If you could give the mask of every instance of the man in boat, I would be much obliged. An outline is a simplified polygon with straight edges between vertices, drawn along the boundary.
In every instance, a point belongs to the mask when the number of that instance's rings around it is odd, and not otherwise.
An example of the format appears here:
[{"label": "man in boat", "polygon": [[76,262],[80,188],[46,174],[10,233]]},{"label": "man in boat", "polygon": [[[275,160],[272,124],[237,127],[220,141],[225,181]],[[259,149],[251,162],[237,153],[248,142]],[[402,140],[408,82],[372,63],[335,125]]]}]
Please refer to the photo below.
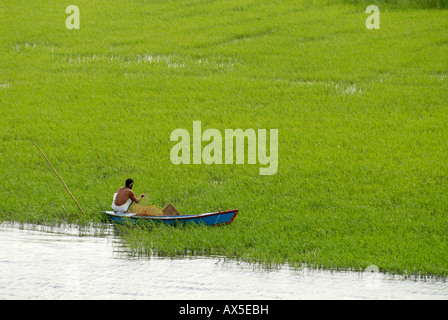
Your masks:
[{"label": "man in boat", "polygon": [[116,212],[129,212],[128,210],[133,202],[139,203],[146,194],[142,194],[137,198],[132,190],[134,182],[132,179],[127,179],[125,183],[125,187],[120,187],[114,195],[112,206],[112,209]]}]

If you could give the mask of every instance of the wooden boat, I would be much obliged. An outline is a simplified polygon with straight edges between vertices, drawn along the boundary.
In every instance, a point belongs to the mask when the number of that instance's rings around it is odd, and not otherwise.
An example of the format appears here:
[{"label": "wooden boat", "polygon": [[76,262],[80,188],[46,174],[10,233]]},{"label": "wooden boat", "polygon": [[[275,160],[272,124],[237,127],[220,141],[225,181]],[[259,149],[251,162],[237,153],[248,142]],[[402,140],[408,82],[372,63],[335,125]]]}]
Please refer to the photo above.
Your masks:
[{"label": "wooden boat", "polygon": [[192,223],[195,224],[200,224],[212,226],[228,224],[232,223],[236,216],[239,210],[235,209],[221,212],[212,212],[193,215],[152,216],[140,216],[133,213],[125,213],[110,211],[105,211],[103,212],[108,218],[114,222],[123,222],[130,221],[134,222],[151,221],[158,223],[171,224],[169,225],[186,224]]}]

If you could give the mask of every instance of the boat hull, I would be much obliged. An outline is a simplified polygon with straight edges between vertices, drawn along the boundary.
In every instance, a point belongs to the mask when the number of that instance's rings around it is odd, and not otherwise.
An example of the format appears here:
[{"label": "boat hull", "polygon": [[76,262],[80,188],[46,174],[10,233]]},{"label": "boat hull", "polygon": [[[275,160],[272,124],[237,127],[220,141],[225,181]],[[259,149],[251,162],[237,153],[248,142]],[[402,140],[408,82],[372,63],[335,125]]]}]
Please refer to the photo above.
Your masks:
[{"label": "boat hull", "polygon": [[188,224],[200,224],[212,226],[229,224],[232,223],[238,213],[238,209],[221,212],[212,212],[195,215],[164,216],[138,216],[133,213],[124,213],[109,211],[105,211],[103,212],[108,218],[114,222],[123,223],[130,221],[136,223],[146,221],[152,221],[156,223],[161,223],[169,225]]}]

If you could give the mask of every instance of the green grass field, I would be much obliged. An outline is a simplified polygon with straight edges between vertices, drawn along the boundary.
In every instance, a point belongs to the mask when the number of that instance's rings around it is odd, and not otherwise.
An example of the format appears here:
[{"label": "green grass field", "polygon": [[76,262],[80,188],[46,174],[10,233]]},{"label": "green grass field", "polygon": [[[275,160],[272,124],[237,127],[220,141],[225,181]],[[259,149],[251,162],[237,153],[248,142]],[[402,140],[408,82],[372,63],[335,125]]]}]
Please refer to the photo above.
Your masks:
[{"label": "green grass field", "polygon": [[[220,255],[268,265],[283,263],[327,268],[360,270],[375,264],[383,272],[448,276],[448,13],[442,0],[431,9],[401,8],[381,2],[381,30],[367,30],[365,4],[354,5],[347,1],[325,0],[306,1],[204,0],[176,1],[111,0],[64,2],[53,0],[35,2],[6,0],[0,2],[0,169],[2,180],[0,191],[0,219],[42,223],[61,221],[76,223],[100,222],[98,211],[109,209],[114,191],[130,177],[135,180],[134,191],[150,195],[149,203],[162,206],[172,202],[181,213],[187,214],[231,208],[241,209],[233,225],[216,228],[207,227],[132,229],[122,237],[139,252],[172,255],[194,254]],[[276,175],[259,176],[260,165],[175,165],[170,162],[171,132],[178,127],[192,131],[192,122],[201,120],[203,129],[279,129],[279,166]],[[42,148],[88,214],[83,217],[43,158],[33,146],[34,141]],[[80,30],[67,30],[65,8],[74,3],[80,8]]]}]

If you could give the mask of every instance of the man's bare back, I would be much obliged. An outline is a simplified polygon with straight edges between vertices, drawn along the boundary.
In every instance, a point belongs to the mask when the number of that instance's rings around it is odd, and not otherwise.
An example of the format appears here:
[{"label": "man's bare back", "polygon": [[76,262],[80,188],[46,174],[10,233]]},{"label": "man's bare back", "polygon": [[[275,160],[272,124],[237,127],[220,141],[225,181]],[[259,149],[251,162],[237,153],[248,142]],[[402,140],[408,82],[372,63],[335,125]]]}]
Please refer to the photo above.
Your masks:
[{"label": "man's bare back", "polygon": [[[125,204],[128,200],[129,199],[130,199],[138,204],[141,200],[145,195],[146,194],[142,194],[137,198],[132,190],[133,184],[133,183],[134,182],[130,179],[128,179],[126,183],[127,187],[120,187],[116,193],[115,200],[114,202],[116,206],[121,206]],[[132,182],[130,183],[129,184],[129,180],[131,180]]]}]

